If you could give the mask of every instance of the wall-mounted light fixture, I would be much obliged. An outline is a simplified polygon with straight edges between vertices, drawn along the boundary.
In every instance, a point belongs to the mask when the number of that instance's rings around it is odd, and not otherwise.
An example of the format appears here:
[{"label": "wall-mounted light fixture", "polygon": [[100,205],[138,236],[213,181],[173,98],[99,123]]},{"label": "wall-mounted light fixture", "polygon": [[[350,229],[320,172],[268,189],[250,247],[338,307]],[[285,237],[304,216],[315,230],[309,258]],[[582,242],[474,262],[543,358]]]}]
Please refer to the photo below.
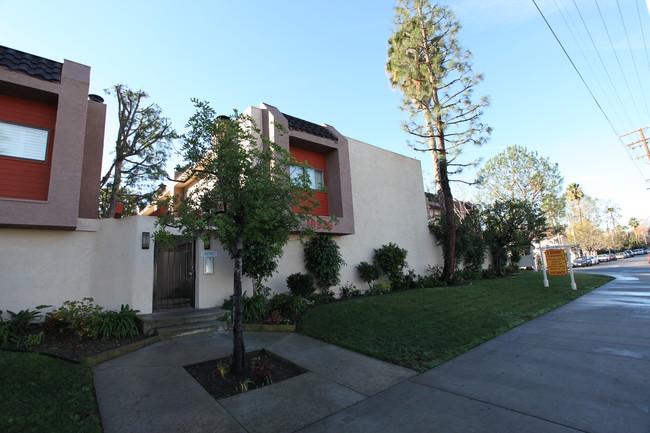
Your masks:
[{"label": "wall-mounted light fixture", "polygon": [[142,236],[141,243],[142,249],[149,249],[150,247],[150,232],[142,232]]}]

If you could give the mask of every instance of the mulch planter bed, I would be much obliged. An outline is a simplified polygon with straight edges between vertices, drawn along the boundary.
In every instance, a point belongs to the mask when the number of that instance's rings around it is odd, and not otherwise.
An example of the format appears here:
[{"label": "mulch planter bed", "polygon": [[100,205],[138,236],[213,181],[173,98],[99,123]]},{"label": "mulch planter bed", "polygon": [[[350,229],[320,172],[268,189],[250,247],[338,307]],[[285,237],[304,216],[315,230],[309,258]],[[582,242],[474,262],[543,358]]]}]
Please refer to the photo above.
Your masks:
[{"label": "mulch planter bed", "polygon": [[[90,359],[108,351],[120,348],[151,338],[145,335],[139,335],[133,338],[113,339],[103,341],[100,339],[80,339],[77,335],[70,333],[45,333],[44,341],[41,345],[33,348],[27,349],[23,347],[17,347],[10,342],[6,348],[10,350],[36,352],[74,362],[82,362],[86,359]],[[37,326],[30,333],[37,333],[41,331],[43,327]]]},{"label": "mulch planter bed", "polygon": [[[224,358],[217,359],[186,366],[184,367],[204,389],[216,399],[220,399],[232,396],[241,393],[240,384],[249,378],[252,382],[248,388],[248,391],[266,386],[265,385],[255,381],[255,376],[251,371],[238,375],[228,373],[225,378],[221,378],[217,370],[217,365],[221,362],[225,363],[229,366],[230,360],[229,356]],[[270,367],[272,384],[274,384],[299,375],[308,371],[299,367],[292,363],[275,356],[263,350],[247,353],[247,363],[254,362],[256,366]]]}]

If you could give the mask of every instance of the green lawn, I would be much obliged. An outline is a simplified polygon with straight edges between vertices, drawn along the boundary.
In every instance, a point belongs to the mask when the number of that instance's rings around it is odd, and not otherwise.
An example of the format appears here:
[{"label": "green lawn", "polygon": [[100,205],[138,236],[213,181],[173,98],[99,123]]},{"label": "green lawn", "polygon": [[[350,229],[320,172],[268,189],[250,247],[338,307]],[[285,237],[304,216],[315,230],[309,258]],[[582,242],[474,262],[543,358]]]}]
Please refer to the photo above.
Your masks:
[{"label": "green lawn", "polygon": [[541,272],[526,271],[512,278],[473,281],[472,285],[411,290],[378,296],[366,297],[323,305],[308,311],[299,323],[299,332],[389,362],[420,371],[424,371],[503,333],[526,321],[552,310],[610,281],[612,277],[584,274],[575,274],[578,291],[570,290],[569,277],[549,277],[551,287],[544,289]]},{"label": "green lawn", "polygon": [[92,373],[89,367],[33,353],[20,353],[0,350],[0,433],[47,433],[63,433],[102,432],[101,425],[96,406],[93,388]]}]

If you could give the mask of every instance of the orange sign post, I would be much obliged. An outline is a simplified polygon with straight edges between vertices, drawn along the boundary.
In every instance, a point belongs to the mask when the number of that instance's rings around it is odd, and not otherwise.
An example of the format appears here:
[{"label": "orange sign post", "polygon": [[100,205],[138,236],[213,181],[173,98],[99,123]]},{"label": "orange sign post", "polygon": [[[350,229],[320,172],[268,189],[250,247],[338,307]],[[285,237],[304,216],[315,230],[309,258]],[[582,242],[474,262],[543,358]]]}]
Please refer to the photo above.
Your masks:
[{"label": "orange sign post", "polygon": [[566,245],[563,246],[545,247],[541,248],[544,260],[543,272],[544,282],[544,287],[549,287],[549,283],[547,275],[558,276],[570,274],[571,284],[571,290],[578,290],[575,282],[571,263],[567,261],[567,257],[570,257],[570,246]]},{"label": "orange sign post", "polygon": [[546,260],[548,274],[554,276],[568,275],[568,269],[565,251],[561,249],[549,249],[544,252]]}]

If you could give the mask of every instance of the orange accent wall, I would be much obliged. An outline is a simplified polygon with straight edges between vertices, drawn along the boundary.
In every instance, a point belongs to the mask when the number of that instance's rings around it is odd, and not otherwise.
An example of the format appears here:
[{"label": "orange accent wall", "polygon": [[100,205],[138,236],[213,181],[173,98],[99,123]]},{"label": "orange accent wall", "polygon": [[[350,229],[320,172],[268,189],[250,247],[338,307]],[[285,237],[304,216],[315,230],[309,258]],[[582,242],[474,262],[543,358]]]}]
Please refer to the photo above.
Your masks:
[{"label": "orange accent wall", "polygon": [[[302,164],[305,163],[315,169],[324,171],[325,187],[327,184],[326,155],[293,146],[290,146],[290,152],[292,156],[297,162]],[[315,191],[314,194],[319,206],[312,210],[311,214],[321,216],[329,216],[329,208],[328,193],[325,191]]]},{"label": "orange accent wall", "polygon": [[56,106],[48,104],[0,95],[0,120],[23,125],[48,129],[49,133],[48,140],[48,146],[45,162],[6,157],[0,156],[0,197],[47,201],[49,188],[54,132],[56,121]]}]

